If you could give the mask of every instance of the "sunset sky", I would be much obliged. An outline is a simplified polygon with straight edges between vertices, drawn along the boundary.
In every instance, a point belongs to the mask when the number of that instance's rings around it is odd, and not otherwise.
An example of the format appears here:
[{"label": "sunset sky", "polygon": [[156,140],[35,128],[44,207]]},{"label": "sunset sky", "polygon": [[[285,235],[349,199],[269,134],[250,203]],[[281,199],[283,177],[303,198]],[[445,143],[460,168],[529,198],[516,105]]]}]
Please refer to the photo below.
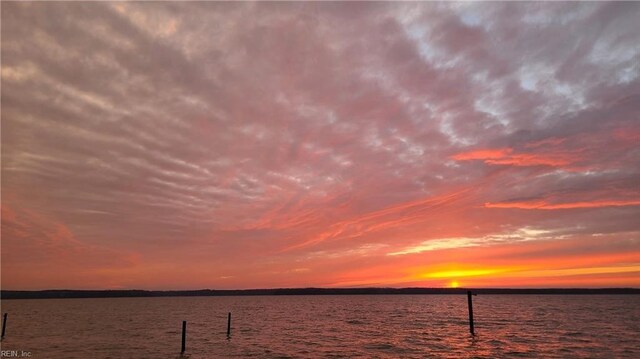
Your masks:
[{"label": "sunset sky", "polygon": [[465,287],[640,287],[640,3],[216,3],[2,2],[1,36],[2,86],[2,218],[1,267],[2,289],[162,289],[392,286]]}]

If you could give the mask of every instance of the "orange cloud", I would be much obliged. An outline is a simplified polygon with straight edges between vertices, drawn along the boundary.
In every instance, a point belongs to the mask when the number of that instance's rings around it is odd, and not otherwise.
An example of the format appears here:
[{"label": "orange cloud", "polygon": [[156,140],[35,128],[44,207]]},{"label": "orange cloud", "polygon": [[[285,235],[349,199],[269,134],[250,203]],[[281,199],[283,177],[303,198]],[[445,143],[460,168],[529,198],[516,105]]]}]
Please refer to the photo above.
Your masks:
[{"label": "orange cloud", "polygon": [[543,166],[560,167],[568,165],[574,162],[567,154],[556,153],[552,154],[514,153],[512,148],[502,148],[498,149],[483,149],[460,153],[451,157],[456,161],[481,160],[488,164],[497,165],[530,166]]},{"label": "orange cloud", "polygon": [[597,208],[604,207],[635,206],[640,205],[640,200],[606,200],[586,201],[566,203],[550,203],[545,200],[532,200],[530,201],[508,202],[498,202],[496,203],[488,202],[483,205],[487,208],[505,208],[528,209],[550,210],[563,209]]},{"label": "orange cloud", "polygon": [[310,239],[287,248],[284,251],[300,248],[319,243],[326,240],[336,238],[351,238],[358,237],[367,233],[409,224],[419,220],[425,216],[424,212],[432,209],[445,207],[454,203],[460,199],[463,195],[468,193],[471,189],[467,188],[462,190],[450,192],[442,195],[425,198],[400,204],[376,211],[371,212],[352,219],[344,220],[333,224],[326,230]]}]

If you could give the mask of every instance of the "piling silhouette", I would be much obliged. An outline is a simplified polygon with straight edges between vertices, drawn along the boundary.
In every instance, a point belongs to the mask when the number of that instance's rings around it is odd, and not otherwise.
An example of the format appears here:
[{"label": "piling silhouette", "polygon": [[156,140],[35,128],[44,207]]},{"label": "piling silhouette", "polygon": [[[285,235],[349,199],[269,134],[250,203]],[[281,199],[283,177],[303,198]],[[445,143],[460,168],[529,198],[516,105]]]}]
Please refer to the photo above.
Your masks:
[{"label": "piling silhouette", "polygon": [[185,354],[184,353],[186,349],[186,321],[183,321],[182,324],[182,339],[181,350],[181,354]]},{"label": "piling silhouette", "polygon": [[472,295],[476,295],[477,294],[473,294],[470,290],[468,292],[467,290],[468,304],[469,322],[469,326],[471,335],[475,336],[474,325],[473,311],[472,300]]},{"label": "piling silhouette", "polygon": [[3,316],[2,330],[0,338],[4,338],[5,337],[6,325],[8,313],[4,313]]}]

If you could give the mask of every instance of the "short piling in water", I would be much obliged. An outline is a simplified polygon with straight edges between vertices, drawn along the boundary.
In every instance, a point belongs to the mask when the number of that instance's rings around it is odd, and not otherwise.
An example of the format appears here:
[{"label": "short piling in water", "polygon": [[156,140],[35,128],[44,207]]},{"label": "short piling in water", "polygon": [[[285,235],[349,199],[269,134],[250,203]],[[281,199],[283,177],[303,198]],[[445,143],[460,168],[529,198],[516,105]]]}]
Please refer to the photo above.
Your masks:
[{"label": "short piling in water", "polygon": [[472,293],[471,291],[467,291],[468,303],[469,322],[469,326],[471,335],[475,335],[474,328],[473,308],[472,303],[472,295],[477,295]]},{"label": "short piling in water", "polygon": [[186,321],[183,321],[182,324],[182,339],[181,350],[181,354],[185,354],[184,353],[186,349]]},{"label": "short piling in water", "polygon": [[228,313],[227,331],[227,337],[230,338],[231,334],[231,312]]},{"label": "short piling in water", "polygon": [[5,334],[6,328],[7,317],[8,313],[4,313],[3,316],[2,329],[1,338],[4,338]]}]

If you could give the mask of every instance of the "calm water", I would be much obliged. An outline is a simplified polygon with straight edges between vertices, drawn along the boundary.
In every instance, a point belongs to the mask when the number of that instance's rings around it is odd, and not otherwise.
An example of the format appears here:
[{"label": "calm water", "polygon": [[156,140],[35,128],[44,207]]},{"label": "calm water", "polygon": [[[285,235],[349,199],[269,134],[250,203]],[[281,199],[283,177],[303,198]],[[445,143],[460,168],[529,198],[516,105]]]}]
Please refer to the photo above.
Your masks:
[{"label": "calm water", "polygon": [[[3,300],[2,312],[9,312],[6,337],[2,342],[2,350],[22,350],[32,352],[32,358],[179,358],[182,320],[187,320],[187,358],[255,357],[260,358],[395,358],[558,357],[640,358],[640,296],[630,295],[559,296],[547,295],[485,295],[474,297],[474,310],[477,336],[471,337],[468,331],[466,295],[379,295],[375,296],[310,296],[206,297],[28,300]],[[233,312],[231,339],[226,338],[227,311]]]}]

